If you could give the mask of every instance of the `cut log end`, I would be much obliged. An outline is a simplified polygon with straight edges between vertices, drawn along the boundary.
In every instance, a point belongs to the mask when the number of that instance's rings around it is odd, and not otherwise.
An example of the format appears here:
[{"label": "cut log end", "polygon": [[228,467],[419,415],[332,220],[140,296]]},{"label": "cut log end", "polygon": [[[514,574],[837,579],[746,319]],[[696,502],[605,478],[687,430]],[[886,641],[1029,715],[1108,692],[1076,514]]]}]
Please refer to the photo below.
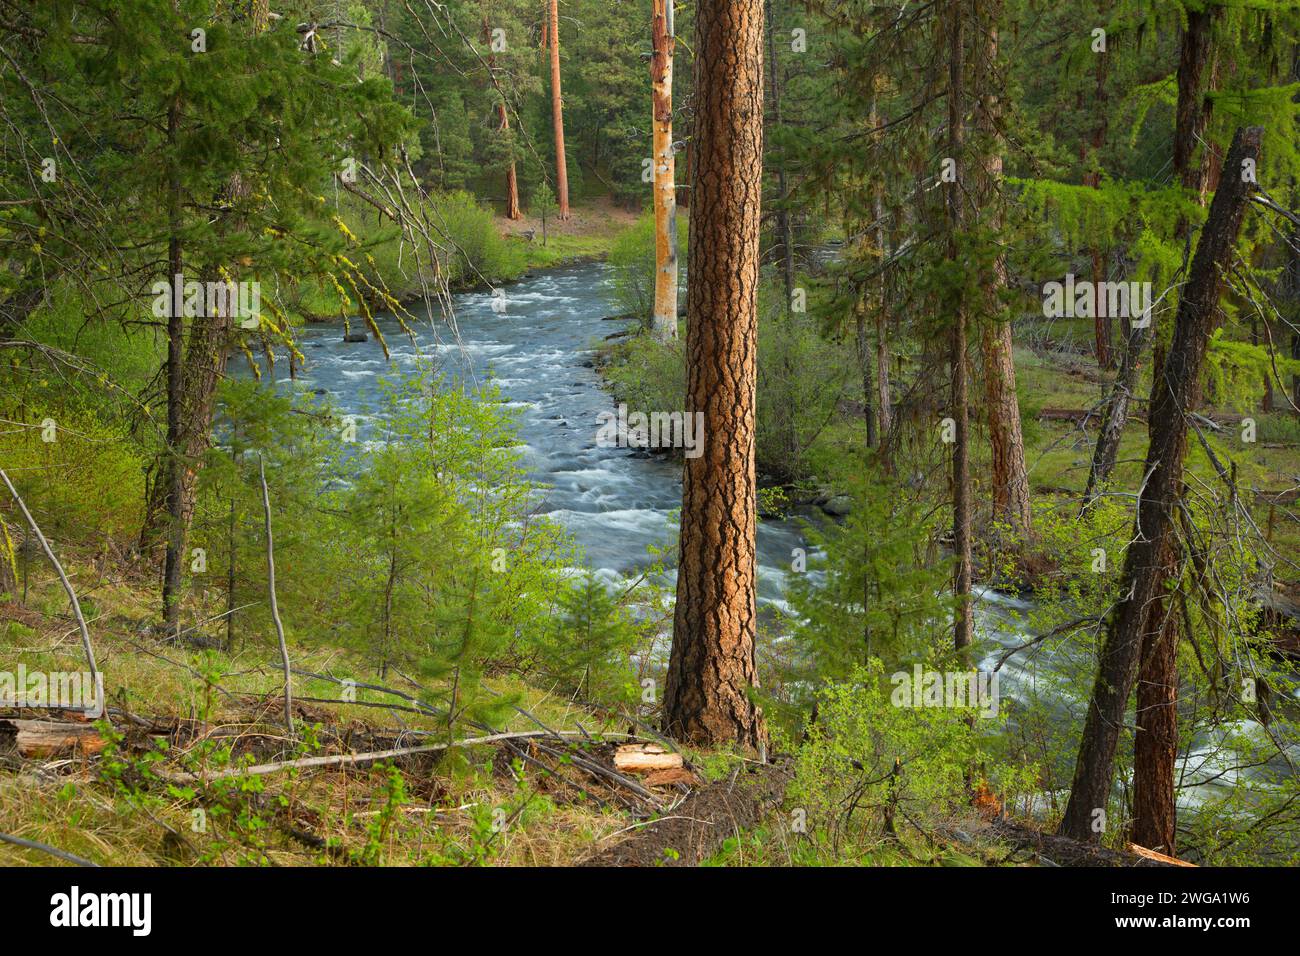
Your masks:
[{"label": "cut log end", "polygon": [[678,770],[684,767],[682,755],[669,752],[661,746],[653,744],[620,745],[614,756],[614,766],[618,771],[634,773],[648,773],[658,771]]}]

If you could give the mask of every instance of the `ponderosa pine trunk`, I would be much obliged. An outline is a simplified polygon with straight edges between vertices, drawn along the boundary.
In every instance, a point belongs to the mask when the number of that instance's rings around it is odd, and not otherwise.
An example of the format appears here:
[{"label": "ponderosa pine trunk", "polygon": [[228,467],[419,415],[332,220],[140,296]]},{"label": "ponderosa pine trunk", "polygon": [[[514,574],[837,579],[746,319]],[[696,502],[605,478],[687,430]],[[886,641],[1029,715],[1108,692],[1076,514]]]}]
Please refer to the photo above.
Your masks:
[{"label": "ponderosa pine trunk", "polygon": [[663,727],[670,736],[699,746],[732,743],[755,750],[766,746],[766,727],[748,691],[758,683],[755,661],[756,595],[755,542],[756,521],[755,406],[760,211],[763,150],[763,0],[701,0],[696,7],[694,153],[691,166],[692,218],[687,305],[687,411],[704,413],[703,454],[685,460],[674,634],[663,704]]},{"label": "ponderosa pine trunk", "polygon": [[675,168],[675,155],[673,145],[673,66],[675,42],[673,0],[653,0],[651,79],[652,85],[654,176],[653,200],[654,206],[656,263],[652,329],[658,340],[666,342],[677,337],[678,274]]},{"label": "ponderosa pine trunk", "polygon": [[[1099,667],[1087,713],[1069,799],[1060,827],[1061,834],[1082,841],[1097,841],[1104,829],[1119,731],[1123,727],[1143,644],[1157,641],[1165,620],[1152,621],[1151,606],[1163,595],[1170,567],[1169,553],[1176,547],[1174,524],[1180,496],[1188,434],[1187,412],[1196,405],[1208,342],[1215,326],[1220,286],[1220,272],[1232,254],[1251,188],[1238,174],[1225,177],[1214,195],[1176,315],[1173,337],[1151,402],[1149,444],[1137,506],[1134,538],[1126,553],[1120,592],[1123,596],[1113,612],[1100,653]],[[1236,132],[1226,168],[1240,171],[1244,158],[1258,159],[1263,130],[1255,126]]]},{"label": "ponderosa pine trunk", "polygon": [[562,98],[560,60],[560,50],[558,32],[558,0],[550,0],[549,9],[549,29],[552,111],[556,158],[556,187],[558,211],[557,215],[560,220],[570,219],[569,196],[564,136],[564,124]]}]

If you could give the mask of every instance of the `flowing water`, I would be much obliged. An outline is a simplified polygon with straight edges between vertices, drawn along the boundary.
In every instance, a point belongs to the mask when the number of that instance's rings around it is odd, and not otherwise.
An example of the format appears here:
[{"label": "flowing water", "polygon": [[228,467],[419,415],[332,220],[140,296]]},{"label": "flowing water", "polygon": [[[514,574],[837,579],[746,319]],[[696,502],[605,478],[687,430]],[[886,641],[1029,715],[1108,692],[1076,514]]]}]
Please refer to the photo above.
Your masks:
[{"label": "flowing water", "polygon": [[[612,268],[602,263],[586,263],[545,271],[505,287],[505,310],[494,309],[491,292],[462,293],[454,297],[458,338],[438,319],[422,324],[414,346],[391,317],[377,318],[398,369],[410,369],[417,352],[440,358],[443,373],[477,383],[495,382],[508,406],[516,410],[522,455],[534,481],[544,487],[541,510],[568,529],[585,553],[587,565],[609,582],[652,563],[647,548],[670,542],[681,492],[681,464],[634,449],[596,446],[600,414],[615,408],[594,367],[594,349],[624,324],[601,320],[621,310],[613,300]],[[362,440],[376,426],[364,416],[380,404],[379,378],[393,373],[376,342],[345,343],[339,326],[314,325],[301,331],[301,347],[308,360],[298,383],[327,395],[340,412],[358,416]],[[1046,703],[1058,722],[1079,726],[1087,701],[1056,679],[1071,666],[1064,655],[1080,651],[1076,640],[1071,649],[1045,647],[1040,654],[1012,656],[1000,670],[1001,700],[1032,696]],[[810,512],[785,520],[762,520],[758,529],[759,608],[771,619],[788,610],[783,597],[793,549],[806,546],[800,517],[810,517]],[[990,668],[1003,651],[1028,639],[1021,620],[1032,604],[987,591],[976,604],[979,635],[992,639],[980,667]],[[1209,740],[1201,742],[1189,758],[1189,769],[1200,767],[1199,775],[1215,774],[1230,757]],[[1185,791],[1181,800],[1190,805],[1235,782],[1231,773],[1208,786]],[[276,375],[288,377],[282,362]]]},{"label": "flowing water", "polygon": [[[443,374],[479,383],[493,382],[516,414],[523,458],[533,480],[545,487],[540,511],[567,528],[584,551],[588,565],[605,579],[626,575],[651,562],[648,547],[667,544],[673,535],[673,511],[680,506],[681,464],[641,450],[596,446],[600,414],[615,407],[594,366],[594,347],[626,324],[601,320],[619,310],[612,296],[612,268],[600,262],[553,269],[505,287],[504,311],[495,311],[491,292],[457,294],[454,305],[460,341],[439,319],[418,328],[414,346],[391,316],[377,319],[397,366],[410,368],[417,351],[440,358]],[[359,415],[361,440],[367,437],[365,411],[378,405],[380,376],[391,373],[376,342],[344,343],[339,326],[308,326],[299,337],[309,366],[299,374],[298,384],[326,393],[343,414]],[[783,608],[784,570],[803,541],[797,521],[764,521],[759,525],[759,602]]]}]

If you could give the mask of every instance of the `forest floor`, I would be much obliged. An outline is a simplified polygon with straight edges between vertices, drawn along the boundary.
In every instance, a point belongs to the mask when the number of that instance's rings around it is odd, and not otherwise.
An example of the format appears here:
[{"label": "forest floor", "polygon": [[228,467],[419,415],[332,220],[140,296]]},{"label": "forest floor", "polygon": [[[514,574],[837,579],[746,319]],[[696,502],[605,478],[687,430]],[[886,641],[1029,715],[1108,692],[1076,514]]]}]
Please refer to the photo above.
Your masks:
[{"label": "forest floor", "polygon": [[[89,624],[107,699],[107,715],[92,724],[68,711],[0,710],[0,831],[103,865],[887,865],[920,866],[1040,865],[1044,855],[1069,865],[1033,828],[1002,819],[998,802],[984,794],[960,817],[881,828],[878,840],[842,848],[832,835],[803,833],[784,793],[792,771],[788,757],[763,765],[726,751],[680,750],[639,719],[579,704],[506,673],[487,678],[487,687],[516,701],[509,717],[469,735],[496,739],[428,752],[449,739],[441,720],[422,710],[420,685],[400,671],[379,679],[370,665],[343,649],[292,647],[295,733],[290,739],[283,725],[282,676],[271,641],[237,636],[233,653],[194,644],[218,644],[225,635],[213,624],[176,643],[156,637],[156,592],[143,569],[126,575],[70,555],[69,571],[91,616]],[[0,605],[4,642],[29,671],[82,671],[81,649],[63,591],[52,575],[33,576],[25,602]],[[681,769],[648,773],[620,768],[615,751],[629,745],[683,756]],[[0,842],[0,865],[58,865],[60,860],[39,850]],[[1131,866],[1142,862],[1124,853],[1088,851],[1081,862]],[[61,747],[33,746],[28,733],[52,728],[63,736]],[[314,758],[333,765],[300,768],[281,764]],[[350,694],[340,682],[357,681]]]}]

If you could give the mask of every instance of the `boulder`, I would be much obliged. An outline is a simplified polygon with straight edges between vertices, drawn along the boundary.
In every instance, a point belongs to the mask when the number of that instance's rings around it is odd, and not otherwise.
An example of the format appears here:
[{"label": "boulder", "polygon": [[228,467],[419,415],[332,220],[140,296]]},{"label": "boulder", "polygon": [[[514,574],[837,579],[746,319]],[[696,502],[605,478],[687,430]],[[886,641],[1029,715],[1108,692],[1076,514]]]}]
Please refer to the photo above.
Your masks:
[{"label": "boulder", "polygon": [[850,496],[841,494],[833,496],[819,506],[826,514],[837,517],[841,517],[849,515],[852,509],[852,500]]}]

